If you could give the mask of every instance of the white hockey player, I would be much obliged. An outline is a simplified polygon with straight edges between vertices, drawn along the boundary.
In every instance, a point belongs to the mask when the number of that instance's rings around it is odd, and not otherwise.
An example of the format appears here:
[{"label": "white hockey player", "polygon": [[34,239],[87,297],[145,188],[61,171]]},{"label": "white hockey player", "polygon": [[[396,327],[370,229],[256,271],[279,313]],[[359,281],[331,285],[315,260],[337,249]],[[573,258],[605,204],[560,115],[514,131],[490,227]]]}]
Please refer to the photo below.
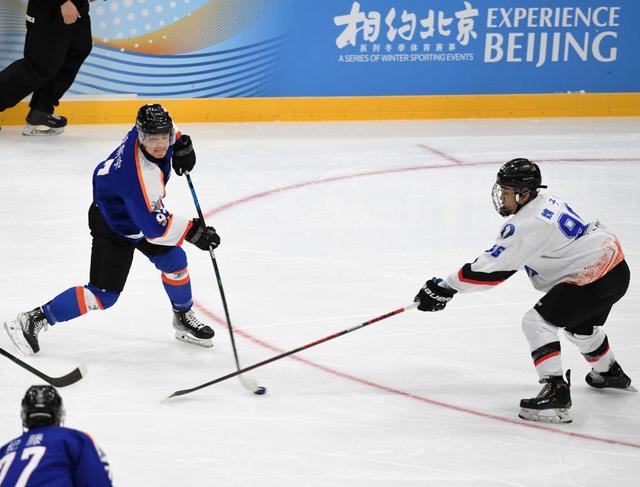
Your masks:
[{"label": "white hockey player", "polygon": [[585,219],[565,201],[538,190],[544,188],[539,167],[528,159],[516,158],[500,167],[492,193],[494,206],[501,216],[510,217],[502,227],[495,243],[472,263],[468,263],[445,279],[431,278],[415,297],[421,311],[441,311],[457,292],[471,292],[489,289],[511,277],[517,270],[524,269],[535,288],[546,293],[523,317],[522,328],[529,343],[533,361],[543,387],[537,397],[521,400],[519,416],[525,420],[559,423],[572,422],[568,410],[571,406],[569,370],[564,380],[560,352],[559,329],[563,329],[568,340],[575,344],[592,368],[586,377],[587,385],[596,388],[614,388],[636,391],[616,360],[606,335],[602,329],[612,307],[627,291],[631,274],[617,237],[597,220]]}]

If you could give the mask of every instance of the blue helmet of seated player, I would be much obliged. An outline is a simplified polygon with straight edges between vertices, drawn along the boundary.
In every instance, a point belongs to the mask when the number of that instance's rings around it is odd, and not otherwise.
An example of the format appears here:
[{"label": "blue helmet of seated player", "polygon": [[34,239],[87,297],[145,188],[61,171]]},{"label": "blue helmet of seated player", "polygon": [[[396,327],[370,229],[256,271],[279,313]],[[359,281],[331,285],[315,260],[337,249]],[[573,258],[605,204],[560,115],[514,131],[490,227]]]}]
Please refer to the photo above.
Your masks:
[{"label": "blue helmet of seated player", "polygon": [[170,146],[175,143],[175,130],[171,117],[161,104],[148,104],[142,106],[138,112],[136,120],[136,127],[138,131],[138,140],[148,154],[158,159],[164,158]]}]

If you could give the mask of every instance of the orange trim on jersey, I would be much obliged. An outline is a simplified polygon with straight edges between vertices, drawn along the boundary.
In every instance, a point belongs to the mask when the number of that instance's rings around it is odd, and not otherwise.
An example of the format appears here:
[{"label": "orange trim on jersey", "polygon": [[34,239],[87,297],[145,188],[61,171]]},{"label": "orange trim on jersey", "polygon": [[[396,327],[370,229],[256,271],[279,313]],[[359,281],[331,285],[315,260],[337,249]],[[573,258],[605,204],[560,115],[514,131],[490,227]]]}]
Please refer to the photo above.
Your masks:
[{"label": "orange trim on jersey", "polygon": [[165,196],[166,198],[166,189],[164,179],[164,175],[162,170],[160,170],[159,173],[160,181],[162,189],[162,200]]},{"label": "orange trim on jersey", "polygon": [[482,285],[490,285],[492,286],[497,285],[503,282],[504,282],[504,280],[492,281],[481,281],[463,277],[462,271],[462,267],[458,273],[458,279],[462,282],[471,284]]},{"label": "orange trim on jersey", "polygon": [[537,366],[544,361],[545,361],[556,356],[560,355],[560,351],[556,351],[552,352],[539,358],[538,360],[534,361],[534,365]]},{"label": "orange trim on jersey", "polygon": [[76,292],[76,296],[80,312],[81,315],[86,314],[88,310],[87,309],[86,303],[84,295],[84,288],[82,287],[77,287],[75,288]]},{"label": "orange trim on jersey", "polygon": [[145,202],[149,211],[151,212],[152,208],[150,204],[147,192],[142,173],[142,170],[139,158],[139,140],[136,138],[134,150],[135,160],[138,178]]},{"label": "orange trim on jersey", "polygon": [[187,235],[193,226],[193,221],[189,219],[186,229],[183,234],[179,240],[176,244],[176,246],[181,246],[183,243]]},{"label": "orange trim on jersey", "polygon": [[167,225],[167,226],[164,232],[161,236],[157,237],[148,238],[149,241],[154,240],[160,239],[165,237],[168,233],[173,220],[173,216],[172,214],[169,218]]},{"label": "orange trim on jersey", "polygon": [[591,283],[603,277],[624,260],[624,254],[620,244],[617,238],[614,238],[613,244],[614,244],[613,254],[609,259],[606,253],[603,253],[599,260],[595,263],[585,268],[576,278],[564,281],[568,283],[583,286]]},{"label": "orange trim on jersey", "polygon": [[609,267],[606,272],[607,273],[609,272],[619,264],[625,259],[624,253],[622,249],[621,245],[618,239],[616,237],[615,242],[615,243],[617,250],[616,255],[614,259],[611,263]]}]

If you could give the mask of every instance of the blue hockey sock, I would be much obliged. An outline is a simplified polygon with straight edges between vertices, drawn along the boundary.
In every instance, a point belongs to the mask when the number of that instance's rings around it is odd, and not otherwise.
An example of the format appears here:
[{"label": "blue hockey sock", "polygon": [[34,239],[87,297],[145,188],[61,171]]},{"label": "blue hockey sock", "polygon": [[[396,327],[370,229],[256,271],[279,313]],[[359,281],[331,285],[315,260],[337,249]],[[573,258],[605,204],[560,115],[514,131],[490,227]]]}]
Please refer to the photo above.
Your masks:
[{"label": "blue hockey sock", "polygon": [[188,311],[192,306],[192,294],[189,274],[187,268],[174,272],[163,272],[162,277],[163,285],[175,311]]},{"label": "blue hockey sock", "polygon": [[43,308],[45,315],[50,324],[71,320],[86,313],[91,310],[100,309],[105,309],[113,305],[119,297],[119,293],[100,289],[90,284],[84,287],[78,286],[70,288],[60,294],[44,305]]}]

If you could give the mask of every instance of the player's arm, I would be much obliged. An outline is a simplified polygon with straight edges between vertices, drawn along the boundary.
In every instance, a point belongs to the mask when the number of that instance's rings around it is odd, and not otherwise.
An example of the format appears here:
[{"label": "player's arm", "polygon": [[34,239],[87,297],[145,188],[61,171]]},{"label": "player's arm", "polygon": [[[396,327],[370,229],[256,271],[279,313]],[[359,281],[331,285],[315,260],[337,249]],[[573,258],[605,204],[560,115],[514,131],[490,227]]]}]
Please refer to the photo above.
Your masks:
[{"label": "player's arm", "polygon": [[194,222],[179,215],[173,214],[161,206],[158,208],[148,207],[147,204],[134,196],[125,198],[125,204],[132,219],[141,230],[144,236],[149,242],[157,245],[174,246],[180,246],[194,226]]},{"label": "player's arm", "polygon": [[472,263],[465,264],[459,269],[451,273],[445,280],[448,286],[461,292],[475,292],[489,289],[504,282],[522,268],[535,251],[535,247],[524,240],[523,235],[508,235],[506,239],[502,236],[504,229],[499,238]]},{"label": "player's arm", "polygon": [[205,227],[198,218],[190,220],[179,215],[173,214],[163,207],[161,201],[155,204],[156,208],[148,204],[148,200],[143,189],[134,187],[124,199],[128,212],[132,219],[141,230],[147,241],[156,245],[179,246],[186,240],[201,249],[217,248],[220,243],[220,238],[215,229],[210,226]]},{"label": "player's arm", "polygon": [[[413,300],[418,303],[418,309],[422,311],[441,311],[457,292],[474,292],[488,289],[503,282],[514,274],[531,256],[535,249],[521,237],[525,232],[516,236],[514,225],[506,224],[496,242],[473,262],[466,264],[443,280],[435,277],[426,282]],[[536,235],[529,235],[534,239]]]},{"label": "player's arm", "polygon": [[150,242],[158,245],[173,246],[180,246],[193,225],[191,220],[171,213],[164,206],[162,202],[165,193],[164,180],[160,172],[155,166],[142,164],[137,141],[125,153],[127,167],[129,172],[120,178],[119,192],[124,201],[129,216],[140,229],[145,238]]}]

